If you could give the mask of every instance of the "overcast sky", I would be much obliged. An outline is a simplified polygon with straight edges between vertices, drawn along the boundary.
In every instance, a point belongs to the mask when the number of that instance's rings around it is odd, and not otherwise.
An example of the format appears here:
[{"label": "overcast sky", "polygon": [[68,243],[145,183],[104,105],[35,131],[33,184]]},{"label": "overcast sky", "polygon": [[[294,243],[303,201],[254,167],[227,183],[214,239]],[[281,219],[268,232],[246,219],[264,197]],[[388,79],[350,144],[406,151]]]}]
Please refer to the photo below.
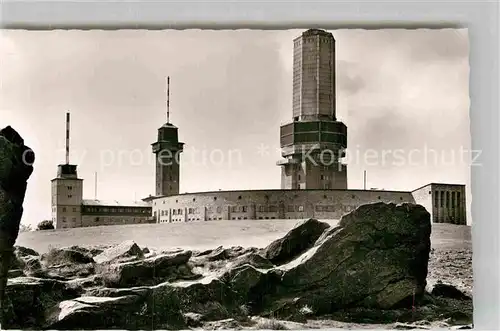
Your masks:
[{"label": "overcast sky", "polygon": [[[158,129],[165,121],[165,76],[171,76],[171,122],[178,126],[181,141],[186,144],[181,161],[181,192],[239,189],[275,189],[280,187],[280,168],[275,164],[279,157],[279,125],[292,119],[292,60],[293,40],[302,30],[274,31],[205,31],[201,30],[169,31],[21,31],[3,30],[0,39],[0,126],[12,125],[36,153],[35,171],[29,180],[23,222],[35,224],[44,219],[50,219],[50,180],[56,176],[57,164],[64,163],[65,111],[71,111],[71,163],[77,163],[80,177],[84,179],[84,198],[94,199],[94,173],[98,172],[98,199],[135,200],[154,193],[154,168],[150,144],[155,141]],[[337,77],[337,117],[348,126],[348,187],[363,188],[363,171],[367,170],[367,187],[409,191],[431,182],[467,184],[470,223],[470,149],[468,36],[466,30],[341,30],[331,31],[336,39]]]}]

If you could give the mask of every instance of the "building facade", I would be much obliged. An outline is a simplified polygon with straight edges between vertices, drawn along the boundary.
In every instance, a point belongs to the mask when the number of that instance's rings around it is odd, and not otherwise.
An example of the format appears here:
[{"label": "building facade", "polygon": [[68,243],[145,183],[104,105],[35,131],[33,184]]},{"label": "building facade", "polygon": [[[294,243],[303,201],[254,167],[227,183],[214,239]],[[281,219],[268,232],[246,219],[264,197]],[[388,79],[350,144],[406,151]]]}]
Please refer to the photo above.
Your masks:
[{"label": "building facade", "polygon": [[321,219],[339,219],[343,214],[347,213],[364,204],[378,202],[394,203],[415,202],[411,192],[387,191],[351,190],[243,190],[239,191],[220,191],[192,193],[153,199],[153,216],[158,223],[227,220],[290,219],[316,218]]},{"label": "building facade", "polygon": [[342,162],[347,144],[347,125],[336,120],[335,67],[335,40],[332,34],[321,30],[312,29],[305,32],[299,37],[294,40],[293,67],[293,98],[292,121],[280,127],[280,143],[283,159],[277,162],[281,169],[281,189],[347,189],[347,167]]},{"label": "building facade", "polygon": [[431,183],[413,191],[412,193],[415,199],[416,203],[423,205],[428,210],[431,215],[432,222],[437,223],[448,223],[466,225],[466,194],[465,185],[437,183]]}]

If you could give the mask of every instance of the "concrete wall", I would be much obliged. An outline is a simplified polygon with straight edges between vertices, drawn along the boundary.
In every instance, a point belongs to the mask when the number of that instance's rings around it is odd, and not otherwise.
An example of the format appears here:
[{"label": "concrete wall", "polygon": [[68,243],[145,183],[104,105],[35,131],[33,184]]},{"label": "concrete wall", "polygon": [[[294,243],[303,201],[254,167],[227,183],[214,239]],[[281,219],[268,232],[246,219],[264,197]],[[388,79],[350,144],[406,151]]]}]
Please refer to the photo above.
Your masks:
[{"label": "concrete wall", "polygon": [[186,194],[175,196],[153,199],[153,213],[159,223],[170,222],[254,219],[297,219],[313,217],[320,219],[339,219],[344,214],[363,204],[377,202],[392,202],[396,203],[409,202],[415,202],[410,192],[378,191],[348,190],[251,190],[249,191],[222,191]]},{"label": "concrete wall", "polygon": [[413,197],[416,203],[421,205],[424,206],[431,216],[431,222],[435,222],[434,217],[435,212],[433,208],[433,197],[431,184],[430,184],[412,192]]}]

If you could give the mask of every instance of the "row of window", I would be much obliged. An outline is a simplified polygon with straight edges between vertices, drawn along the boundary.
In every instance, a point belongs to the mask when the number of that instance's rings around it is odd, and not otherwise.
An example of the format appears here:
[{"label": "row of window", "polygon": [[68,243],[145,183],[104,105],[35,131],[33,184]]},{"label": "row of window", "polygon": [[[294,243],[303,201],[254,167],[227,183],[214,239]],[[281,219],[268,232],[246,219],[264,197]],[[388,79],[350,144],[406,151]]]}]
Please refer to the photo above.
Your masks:
[{"label": "row of window", "polygon": [[[66,217],[62,217],[61,220],[64,224],[65,223],[67,222],[67,218]],[[70,220],[73,222],[76,222],[76,217],[74,217]],[[54,218],[52,220],[54,224],[56,221],[56,219]]]},{"label": "row of window", "polygon": [[[269,212],[278,212],[278,205],[260,205],[257,210],[262,213]],[[229,207],[229,211],[233,213],[245,213],[249,211],[248,206],[235,205]],[[302,205],[298,206],[294,205],[290,205],[286,208],[288,212],[303,212],[304,208]],[[217,213],[222,213],[222,206],[213,207],[209,206],[205,208],[208,213],[213,213],[214,211]],[[188,214],[199,214],[199,209],[197,208],[188,208]],[[172,209],[172,215],[182,215],[183,209]],[[169,210],[162,210],[159,212],[161,216],[169,216]],[[333,207],[328,210],[333,208]]]},{"label": "row of window", "polygon": [[434,200],[434,207],[436,208],[440,207],[442,208],[444,207],[449,208],[460,208],[461,206],[461,196],[460,192],[440,191],[435,191]]},{"label": "row of window", "polygon": [[117,213],[137,213],[148,214],[152,211],[148,208],[147,208],[139,207],[141,208],[129,207],[84,207],[84,211],[86,212],[90,212]]},{"label": "row of window", "polygon": [[316,43],[318,40],[319,39],[320,44],[331,44],[333,43],[333,39],[321,37],[319,38],[315,37],[304,38],[295,40],[294,45],[295,46],[299,46],[302,44],[302,40],[305,43],[312,43],[312,42]]}]

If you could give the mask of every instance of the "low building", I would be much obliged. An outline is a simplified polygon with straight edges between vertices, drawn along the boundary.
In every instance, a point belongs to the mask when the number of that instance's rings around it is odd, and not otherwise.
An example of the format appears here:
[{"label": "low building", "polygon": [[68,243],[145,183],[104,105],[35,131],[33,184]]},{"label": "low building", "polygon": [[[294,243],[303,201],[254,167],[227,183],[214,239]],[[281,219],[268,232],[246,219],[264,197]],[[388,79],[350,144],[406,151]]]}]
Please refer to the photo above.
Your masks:
[{"label": "low building", "polygon": [[411,204],[415,202],[411,192],[360,190],[253,190],[204,192],[181,194],[173,196],[155,197],[152,201],[153,218],[159,223],[225,220],[266,219],[302,219],[306,218],[329,219],[339,219],[342,215],[351,211],[361,205],[374,202],[399,203],[407,202]]},{"label": "low building", "polygon": [[59,229],[105,225],[136,224],[154,222],[151,216],[152,214],[150,203],[142,201],[131,201],[127,202],[119,201],[113,201],[93,200],[83,199],[83,179],[77,177],[77,165],[66,164],[58,165],[58,172],[57,177],[52,180],[52,220],[55,229]]},{"label": "low building", "polygon": [[466,194],[465,185],[455,184],[435,183],[431,183],[412,191],[416,203],[422,205],[428,210],[431,215],[431,219],[433,223],[438,223],[467,224],[466,219]]}]

